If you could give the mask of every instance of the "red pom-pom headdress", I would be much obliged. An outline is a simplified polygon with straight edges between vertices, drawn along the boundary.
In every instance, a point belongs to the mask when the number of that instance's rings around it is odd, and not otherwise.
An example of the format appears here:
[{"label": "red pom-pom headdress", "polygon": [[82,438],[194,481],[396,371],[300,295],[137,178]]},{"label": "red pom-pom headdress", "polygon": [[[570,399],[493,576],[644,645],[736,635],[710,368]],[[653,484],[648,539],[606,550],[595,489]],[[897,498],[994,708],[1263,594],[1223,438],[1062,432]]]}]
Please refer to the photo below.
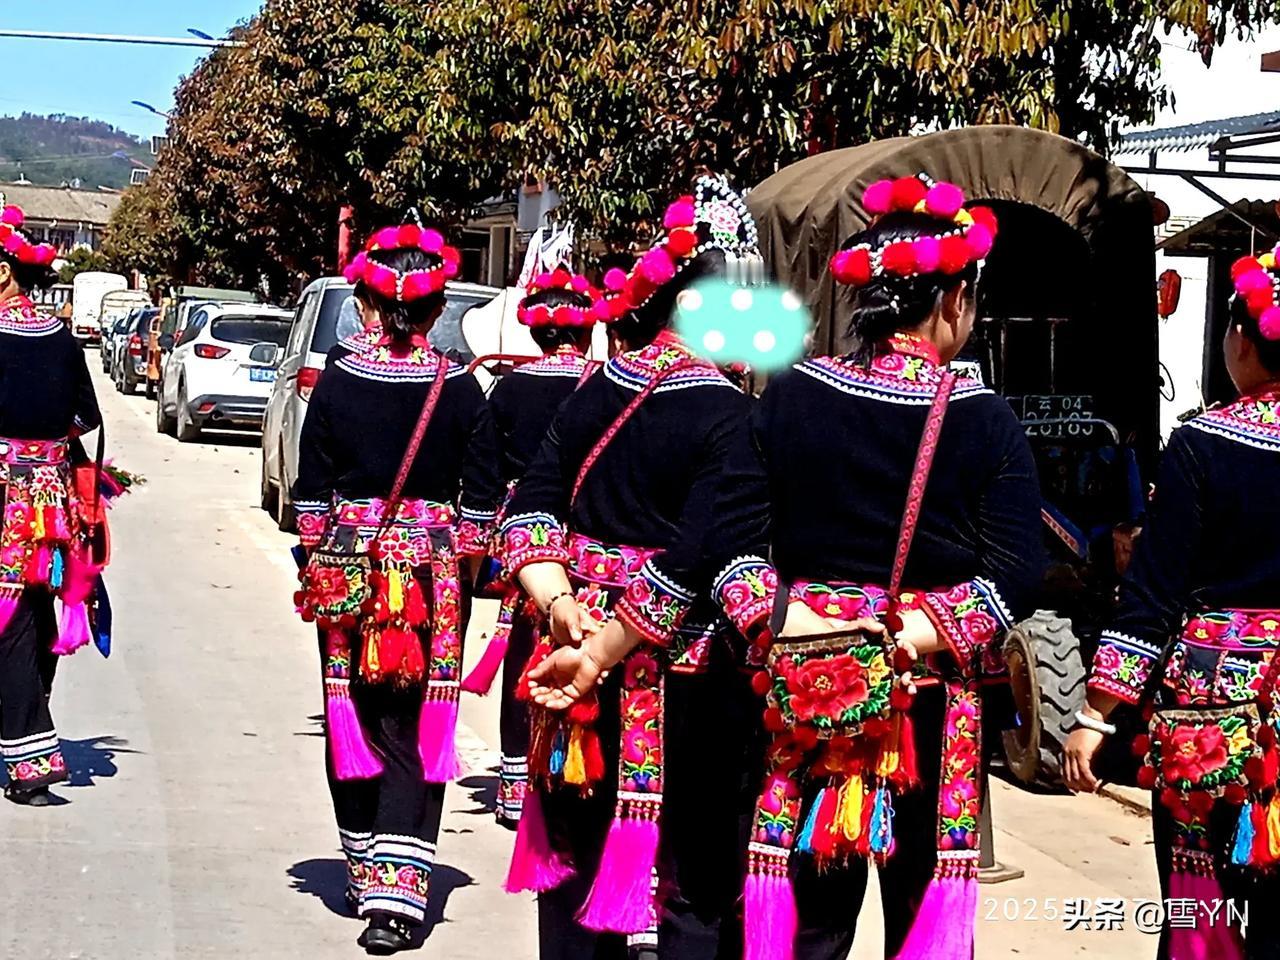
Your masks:
[{"label": "red pom-pom headdress", "polygon": [[[526,295],[517,309],[517,317],[522,324],[531,327],[553,326],[560,327],[589,327],[599,319],[594,307],[601,295],[584,276],[574,274],[565,266],[558,266],[555,270],[535,275],[526,288]],[[535,295],[549,290],[558,290],[577,295],[581,305],[563,304],[556,306],[541,304],[526,306],[527,301]]]},{"label": "red pom-pom headdress", "polygon": [[1256,256],[1243,256],[1232,265],[1231,272],[1236,296],[1244,301],[1248,313],[1258,324],[1259,330],[1264,338],[1271,341],[1280,340],[1280,277],[1276,270],[1280,257],[1280,245],[1275,250]]},{"label": "red pom-pom headdress", "polygon": [[13,205],[5,205],[3,195],[0,196],[0,246],[22,264],[50,267],[57,258],[57,249],[48,243],[33,244],[20,230],[25,221],[25,215],[21,208]]},{"label": "red pom-pom headdress", "polygon": [[[343,273],[349,283],[362,282],[388,299],[409,302],[443,291],[447,282],[458,274],[461,257],[457,249],[445,243],[444,237],[438,231],[410,224],[397,227],[386,227],[375,232],[362,251],[353,259]],[[427,269],[401,272],[370,258],[369,253],[419,249],[436,261]]]},{"label": "red pom-pom headdress", "polygon": [[604,293],[592,309],[598,319],[613,321],[646,304],[660,288],[673,279],[698,256],[712,250],[721,250],[729,261],[759,259],[756,224],[743,199],[722,176],[707,175],[697,178],[693,194],[681,196],[666,209],[663,220],[663,232],[649,250],[640,257],[629,273],[618,269],[610,270],[604,277]]},{"label": "red pom-pom headdress", "polygon": [[994,211],[981,205],[966,210],[964,193],[954,184],[933,181],[922,175],[877,181],[867,188],[863,196],[863,207],[876,218],[894,212],[922,213],[954,225],[937,234],[919,237],[913,240],[893,240],[875,248],[864,242],[839,251],[830,260],[831,273],[837,282],[855,287],[864,286],[877,276],[888,275],[903,277],[940,273],[951,275],[959,273],[971,264],[983,261],[993,246],[998,227]]}]

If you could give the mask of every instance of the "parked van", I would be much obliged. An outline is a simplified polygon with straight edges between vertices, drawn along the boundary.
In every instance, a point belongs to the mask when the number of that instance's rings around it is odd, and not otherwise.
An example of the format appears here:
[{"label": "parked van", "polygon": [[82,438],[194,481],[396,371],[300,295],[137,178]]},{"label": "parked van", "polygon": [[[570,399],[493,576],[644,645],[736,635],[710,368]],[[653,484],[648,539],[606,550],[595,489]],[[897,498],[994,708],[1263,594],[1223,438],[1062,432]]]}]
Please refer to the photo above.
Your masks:
[{"label": "parked van", "polygon": [[112,273],[96,272],[84,272],[75,276],[73,282],[71,330],[75,338],[83,344],[101,342],[100,316],[103,298],[110,293],[128,289],[128,282],[124,276]]}]

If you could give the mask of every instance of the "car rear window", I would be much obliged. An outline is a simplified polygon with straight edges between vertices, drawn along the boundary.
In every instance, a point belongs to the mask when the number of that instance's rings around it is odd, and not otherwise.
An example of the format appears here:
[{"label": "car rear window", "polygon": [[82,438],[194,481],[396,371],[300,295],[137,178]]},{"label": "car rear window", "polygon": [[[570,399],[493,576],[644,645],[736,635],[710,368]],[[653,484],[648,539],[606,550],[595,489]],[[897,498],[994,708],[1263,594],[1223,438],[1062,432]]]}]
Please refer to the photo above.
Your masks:
[{"label": "car rear window", "polygon": [[143,312],[132,326],[133,331],[139,333],[149,333],[151,321],[157,316],[158,312],[153,310]]},{"label": "car rear window", "polygon": [[246,345],[251,345],[261,342],[271,342],[283,348],[287,342],[291,323],[291,318],[245,317],[224,317],[213,319],[210,331],[212,338],[222,342]]},{"label": "car rear window", "polygon": [[310,350],[314,353],[327,354],[341,338],[352,332],[340,328],[340,319],[344,313],[343,308],[352,298],[353,292],[351,288],[338,287],[325,290],[319,309],[319,314],[314,328]]}]

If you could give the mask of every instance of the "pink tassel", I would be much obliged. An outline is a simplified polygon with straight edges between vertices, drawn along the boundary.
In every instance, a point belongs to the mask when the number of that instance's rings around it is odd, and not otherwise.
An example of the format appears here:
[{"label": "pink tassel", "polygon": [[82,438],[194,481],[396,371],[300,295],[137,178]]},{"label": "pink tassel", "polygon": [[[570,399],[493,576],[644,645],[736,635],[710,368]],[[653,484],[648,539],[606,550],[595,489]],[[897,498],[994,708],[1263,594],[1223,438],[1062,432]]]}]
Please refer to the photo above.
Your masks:
[{"label": "pink tassel", "polygon": [[62,586],[59,594],[65,603],[72,605],[86,601],[93,593],[96,581],[104,568],[83,559],[78,550],[71,550],[68,555]]},{"label": "pink tassel", "polygon": [[420,716],[419,737],[419,751],[423,769],[424,780],[435,783],[446,783],[455,779],[462,774],[462,766],[457,754],[455,740],[458,715],[458,703],[456,694],[447,698],[431,698],[430,694],[424,702]]},{"label": "pink tassel", "polygon": [[541,893],[554,889],[576,873],[573,866],[564,856],[553,850],[548,835],[539,791],[531,786],[526,793],[520,819],[511,863],[504,887],[508,893],[532,892]]},{"label": "pink tassel", "polygon": [[59,620],[59,633],[50,651],[57,656],[67,656],[91,642],[92,637],[87,606],[84,602],[70,603],[64,602]]},{"label": "pink tassel", "polygon": [[792,960],[798,923],[793,887],[787,871],[787,860],[785,854],[778,858],[773,854],[769,855],[771,859],[781,859],[773,868],[758,870],[754,861],[757,855],[753,848],[751,855],[753,866],[746,880],[744,894],[744,918],[745,960]]},{"label": "pink tassel", "polygon": [[380,776],[384,770],[382,764],[368,742],[351,700],[348,680],[333,678],[325,680],[325,720],[330,753],[336,778],[341,781],[370,779]]},{"label": "pink tassel", "polygon": [[461,683],[461,691],[483,696],[488,694],[504,661],[509,643],[509,630],[503,630],[500,625],[489,642],[479,662]]},{"label": "pink tassel", "polygon": [[628,934],[644,932],[653,924],[654,908],[652,879],[659,841],[657,818],[617,816],[612,823],[592,888],[578,915],[579,922],[587,929]]},{"label": "pink tassel", "polygon": [[[1191,899],[1204,905],[1197,908],[1197,921],[1193,927],[1171,926],[1169,930],[1169,960],[1240,960],[1243,956],[1238,938],[1228,922],[1228,903],[1215,876],[1175,869],[1170,878],[1170,900]],[[1220,907],[1213,923],[1209,923],[1210,912]]]},{"label": "pink tassel", "polygon": [[972,960],[974,953],[974,932],[979,893],[976,877],[960,874],[933,877],[930,881],[907,938],[894,960]]}]

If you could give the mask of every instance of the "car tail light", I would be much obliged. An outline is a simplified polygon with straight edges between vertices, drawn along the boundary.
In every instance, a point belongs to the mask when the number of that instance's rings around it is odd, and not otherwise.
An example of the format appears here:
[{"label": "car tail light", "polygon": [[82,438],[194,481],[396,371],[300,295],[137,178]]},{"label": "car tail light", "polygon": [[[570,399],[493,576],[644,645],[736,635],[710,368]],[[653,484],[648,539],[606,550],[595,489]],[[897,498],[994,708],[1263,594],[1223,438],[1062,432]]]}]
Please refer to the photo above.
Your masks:
[{"label": "car tail light", "polygon": [[142,355],[142,342],[141,337],[137,334],[133,334],[128,341],[128,351],[131,356],[137,357]]},{"label": "car tail light", "polygon": [[320,368],[302,367],[297,373],[296,385],[298,396],[305,401],[309,401],[322,372]]},{"label": "car tail light", "polygon": [[206,359],[219,359],[226,356],[230,352],[229,348],[215,346],[208,344],[199,344],[194,348],[195,356]]}]

